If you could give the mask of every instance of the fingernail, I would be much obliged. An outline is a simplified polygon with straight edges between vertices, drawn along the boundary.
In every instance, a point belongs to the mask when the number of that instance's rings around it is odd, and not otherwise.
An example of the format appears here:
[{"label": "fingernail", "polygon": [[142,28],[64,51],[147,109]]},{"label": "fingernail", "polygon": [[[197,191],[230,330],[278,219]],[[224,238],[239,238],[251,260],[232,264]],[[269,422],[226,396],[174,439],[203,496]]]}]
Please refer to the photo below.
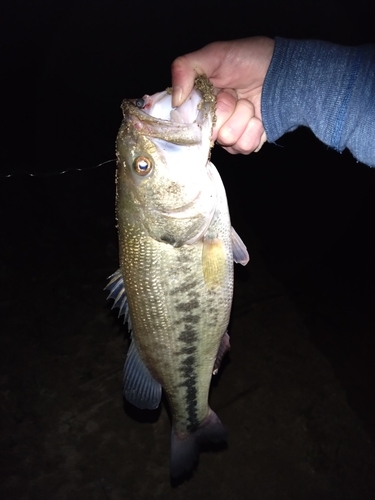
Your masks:
[{"label": "fingernail", "polygon": [[179,86],[177,85],[173,87],[172,92],[172,106],[175,107],[179,106],[180,104],[181,99],[182,95],[182,88]]}]

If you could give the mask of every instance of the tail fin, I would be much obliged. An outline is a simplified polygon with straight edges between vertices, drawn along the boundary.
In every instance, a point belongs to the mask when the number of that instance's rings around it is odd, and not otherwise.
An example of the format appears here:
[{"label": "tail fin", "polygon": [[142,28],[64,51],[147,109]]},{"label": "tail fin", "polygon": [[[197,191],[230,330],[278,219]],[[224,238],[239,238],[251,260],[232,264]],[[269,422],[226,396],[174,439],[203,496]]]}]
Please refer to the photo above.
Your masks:
[{"label": "tail fin", "polygon": [[227,431],[215,413],[210,409],[207,417],[195,431],[182,434],[172,429],[171,444],[170,472],[173,480],[189,476],[192,472],[195,466],[198,461],[200,446],[206,443],[225,443],[227,439]]}]

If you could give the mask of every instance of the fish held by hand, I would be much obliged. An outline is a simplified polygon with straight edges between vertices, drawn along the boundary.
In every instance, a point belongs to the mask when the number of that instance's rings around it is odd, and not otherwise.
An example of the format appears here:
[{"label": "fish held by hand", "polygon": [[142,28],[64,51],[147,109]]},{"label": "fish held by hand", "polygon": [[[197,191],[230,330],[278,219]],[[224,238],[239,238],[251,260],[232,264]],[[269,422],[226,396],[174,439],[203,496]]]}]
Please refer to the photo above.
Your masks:
[{"label": "fish held by hand", "polygon": [[213,122],[215,118],[215,92],[210,82],[201,75],[187,100],[179,108],[172,108],[169,90],[134,100],[124,100],[122,106],[124,118],[117,136],[116,211],[118,226],[120,267],[110,278],[107,289],[131,330],[131,342],[124,368],[124,395],[129,402],[140,408],[153,409],[159,405],[163,388],[170,408],[172,420],[171,455],[171,477],[178,478],[190,473],[198,459],[200,444],[208,442],[221,442],[227,439],[226,430],[207,402],[212,374],[217,372],[222,358],[229,347],[228,327],[233,293],[233,261],[246,265],[249,259],[245,245],[231,226],[225,190],[217,170],[209,160]]}]

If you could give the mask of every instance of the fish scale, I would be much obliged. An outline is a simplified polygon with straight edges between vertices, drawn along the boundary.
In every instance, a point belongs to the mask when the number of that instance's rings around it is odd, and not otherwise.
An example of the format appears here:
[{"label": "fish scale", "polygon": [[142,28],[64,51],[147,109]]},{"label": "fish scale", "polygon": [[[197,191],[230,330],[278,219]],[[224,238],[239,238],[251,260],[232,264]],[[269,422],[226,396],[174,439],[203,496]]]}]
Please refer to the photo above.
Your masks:
[{"label": "fish scale", "polygon": [[[132,312],[133,337],[136,342],[140,356],[145,362],[149,361],[151,373],[164,388],[170,405],[176,429],[191,429],[198,426],[207,415],[207,392],[216,355],[221,339],[216,332],[222,323],[221,331],[225,331],[229,316],[229,308],[219,310],[222,300],[214,294],[206,295],[203,275],[198,276],[196,267],[197,255],[201,256],[201,244],[172,250],[166,244],[145,239],[142,245],[138,245],[135,249],[142,261],[141,271],[128,265],[132,254],[124,244],[123,251],[129,257],[125,259],[124,272],[124,281],[130,308]],[[183,294],[181,285],[173,286],[173,282],[182,283],[188,288]],[[204,343],[198,333],[205,331]],[[137,278],[138,283],[136,288],[132,287],[132,283]],[[184,349],[190,349],[185,355]],[[136,335],[140,330],[143,335]],[[213,326],[215,330],[210,334]]]},{"label": "fish scale", "polygon": [[[231,226],[224,186],[216,169],[209,159],[214,102],[211,83],[207,80],[199,85],[204,94],[194,88],[185,105],[172,110],[170,96],[165,92],[135,100],[125,100],[122,106],[124,118],[117,137],[116,212],[118,221],[120,268],[111,278],[107,287],[131,329],[131,342],[124,368],[124,395],[131,403],[143,409],[156,409],[161,399],[161,387],[166,394],[172,417],[171,459],[171,475],[178,478],[191,471],[198,457],[199,445],[203,442],[216,442],[226,440],[226,432],[218,417],[207,404],[212,373],[217,372],[221,359],[229,347],[228,327],[233,293],[233,260],[244,265],[249,261],[246,247]],[[152,112],[161,113],[162,117],[152,116]],[[165,119],[169,112],[171,120]]]}]

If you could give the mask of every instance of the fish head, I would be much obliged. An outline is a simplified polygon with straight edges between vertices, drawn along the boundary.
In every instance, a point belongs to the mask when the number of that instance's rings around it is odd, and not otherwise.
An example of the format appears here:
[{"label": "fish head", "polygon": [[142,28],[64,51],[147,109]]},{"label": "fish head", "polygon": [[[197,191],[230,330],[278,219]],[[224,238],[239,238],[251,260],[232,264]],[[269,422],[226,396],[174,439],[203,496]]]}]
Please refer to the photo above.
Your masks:
[{"label": "fish head", "polygon": [[116,147],[117,165],[117,214],[120,229],[121,221],[126,219],[128,225],[141,225],[145,232],[154,239],[178,246],[195,242],[201,237],[211,221],[215,210],[217,198],[209,158],[211,146],[212,124],[214,113],[214,100],[205,99],[202,91],[194,88],[185,103],[176,109],[172,107],[170,92],[166,91],[134,100],[123,100],[122,107],[124,118],[117,137]]}]

